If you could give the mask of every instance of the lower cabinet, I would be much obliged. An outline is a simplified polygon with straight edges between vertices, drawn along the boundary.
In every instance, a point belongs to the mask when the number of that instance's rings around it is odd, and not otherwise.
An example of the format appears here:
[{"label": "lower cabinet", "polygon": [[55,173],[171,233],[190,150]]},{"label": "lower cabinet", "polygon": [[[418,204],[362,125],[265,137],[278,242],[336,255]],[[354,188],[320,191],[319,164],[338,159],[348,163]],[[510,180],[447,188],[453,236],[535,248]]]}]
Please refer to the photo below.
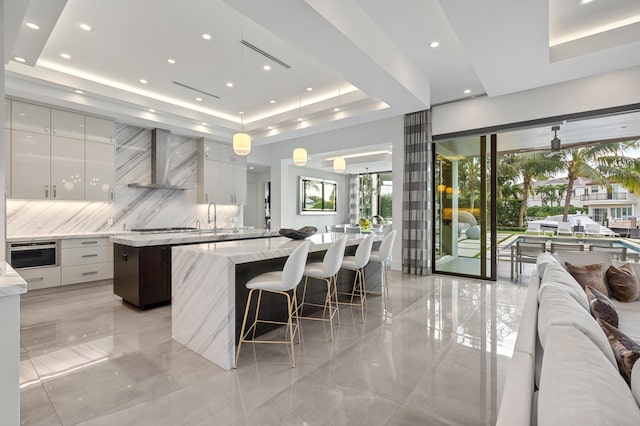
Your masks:
[{"label": "lower cabinet", "polygon": [[142,309],[170,302],[171,298],[171,246],[133,247],[114,243],[114,293],[135,306]]},{"label": "lower cabinet", "polygon": [[93,281],[109,279],[113,277],[113,254],[112,245],[106,237],[94,238],[66,239],[61,242],[62,251],[61,256],[61,281],[62,285],[74,284]]},{"label": "lower cabinet", "polygon": [[18,272],[23,279],[27,282],[27,291],[29,291],[51,287],[56,287],[61,285],[61,275],[59,266],[52,267],[24,269],[17,270]]}]

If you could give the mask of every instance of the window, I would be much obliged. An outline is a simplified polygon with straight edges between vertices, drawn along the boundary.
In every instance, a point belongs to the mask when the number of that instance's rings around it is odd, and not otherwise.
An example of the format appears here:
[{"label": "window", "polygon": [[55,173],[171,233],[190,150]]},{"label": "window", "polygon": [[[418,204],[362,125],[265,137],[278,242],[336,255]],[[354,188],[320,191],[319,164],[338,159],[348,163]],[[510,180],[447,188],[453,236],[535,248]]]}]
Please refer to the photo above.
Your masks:
[{"label": "window", "polygon": [[596,222],[601,223],[605,221],[607,217],[607,209],[605,208],[594,208],[593,211],[593,220]]},{"label": "window", "polygon": [[299,186],[300,184],[300,214],[320,214],[327,213],[336,214],[337,202],[336,204],[337,183],[334,181],[305,177],[300,177]]},{"label": "window", "polygon": [[387,222],[392,221],[392,196],[393,192],[392,183],[392,172],[369,173],[359,174],[359,217],[364,218],[371,218],[375,216],[380,216]]},{"label": "window", "polygon": [[611,216],[612,218],[625,219],[631,216],[632,216],[632,208],[630,207],[619,207],[617,208],[611,208]]},{"label": "window", "polygon": [[597,186],[591,186],[591,193],[598,193],[599,191],[599,187]]}]

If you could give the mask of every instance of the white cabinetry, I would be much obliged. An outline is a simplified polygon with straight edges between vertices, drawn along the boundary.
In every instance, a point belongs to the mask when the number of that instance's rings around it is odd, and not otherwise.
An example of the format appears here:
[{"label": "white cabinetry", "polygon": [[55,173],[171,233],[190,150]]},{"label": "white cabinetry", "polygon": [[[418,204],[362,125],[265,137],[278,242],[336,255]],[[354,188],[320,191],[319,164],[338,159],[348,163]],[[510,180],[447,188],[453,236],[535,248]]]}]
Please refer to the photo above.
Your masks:
[{"label": "white cabinetry", "polygon": [[104,237],[98,238],[72,239],[62,240],[61,267],[61,281],[62,285],[72,284],[113,278],[113,248],[108,238]]},{"label": "white cabinetry", "polygon": [[110,201],[114,199],[114,194],[115,176],[114,172],[115,168],[115,156],[113,144],[100,143],[89,141],[85,141],[85,199],[91,201]]},{"label": "white cabinetry", "polygon": [[27,282],[27,291],[35,290],[45,288],[60,286],[61,282],[60,268],[58,265],[54,267],[49,267],[25,269],[18,270],[19,275]]},{"label": "white cabinetry", "polygon": [[50,199],[50,159],[51,155],[50,148],[50,136],[47,134],[42,134],[17,130],[13,130],[11,138],[12,142],[11,167],[11,193],[13,198],[32,199]]},{"label": "white cabinetry", "polygon": [[231,146],[201,139],[198,146],[198,203],[205,203],[213,202],[221,204],[246,204],[247,178],[246,157],[235,155]]},{"label": "white cabinetry", "polygon": [[84,142],[81,140],[55,136],[51,136],[51,199],[76,200],[84,200]]},{"label": "white cabinetry", "polygon": [[115,171],[115,121],[18,101],[5,101],[5,105],[9,104],[8,112],[5,116],[5,128],[11,126],[10,138],[5,134],[7,141],[11,140],[11,148],[10,152],[11,166],[7,173],[11,198],[32,199],[108,201],[114,199]]},{"label": "white cabinetry", "polygon": [[112,120],[89,116],[85,116],[85,140],[90,141],[110,144],[114,144],[115,138],[115,122]]}]

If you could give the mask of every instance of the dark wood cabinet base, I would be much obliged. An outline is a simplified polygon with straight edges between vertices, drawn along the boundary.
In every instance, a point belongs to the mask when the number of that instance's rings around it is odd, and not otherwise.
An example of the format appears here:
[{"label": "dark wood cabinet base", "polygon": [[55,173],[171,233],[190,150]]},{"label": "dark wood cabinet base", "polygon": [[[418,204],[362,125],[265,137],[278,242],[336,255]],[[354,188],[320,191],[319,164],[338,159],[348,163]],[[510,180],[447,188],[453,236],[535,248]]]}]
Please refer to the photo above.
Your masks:
[{"label": "dark wood cabinet base", "polygon": [[114,293],[119,296],[125,301],[141,309],[146,309],[170,303],[171,299],[171,246],[133,247],[114,243]]}]

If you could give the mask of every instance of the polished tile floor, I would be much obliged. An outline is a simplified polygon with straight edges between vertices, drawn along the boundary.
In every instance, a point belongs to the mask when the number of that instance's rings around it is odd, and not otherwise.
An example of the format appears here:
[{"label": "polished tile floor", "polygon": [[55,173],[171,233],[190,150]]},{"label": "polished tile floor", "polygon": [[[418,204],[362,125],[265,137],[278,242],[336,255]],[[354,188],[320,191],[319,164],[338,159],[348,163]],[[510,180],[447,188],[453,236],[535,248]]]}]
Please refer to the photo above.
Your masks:
[{"label": "polished tile floor", "polygon": [[364,324],[358,307],[342,307],[335,340],[328,343],[329,329],[320,321],[302,321],[303,343],[296,346],[297,368],[290,368],[285,345],[246,345],[241,352],[238,370],[225,371],[171,340],[171,306],[141,312],[123,304],[108,284],[56,292],[31,292],[22,298],[21,325],[21,424],[54,425],[325,425],[475,425],[494,424],[527,288],[513,283],[495,283],[439,276],[417,277],[393,272],[389,299],[370,295]]}]

